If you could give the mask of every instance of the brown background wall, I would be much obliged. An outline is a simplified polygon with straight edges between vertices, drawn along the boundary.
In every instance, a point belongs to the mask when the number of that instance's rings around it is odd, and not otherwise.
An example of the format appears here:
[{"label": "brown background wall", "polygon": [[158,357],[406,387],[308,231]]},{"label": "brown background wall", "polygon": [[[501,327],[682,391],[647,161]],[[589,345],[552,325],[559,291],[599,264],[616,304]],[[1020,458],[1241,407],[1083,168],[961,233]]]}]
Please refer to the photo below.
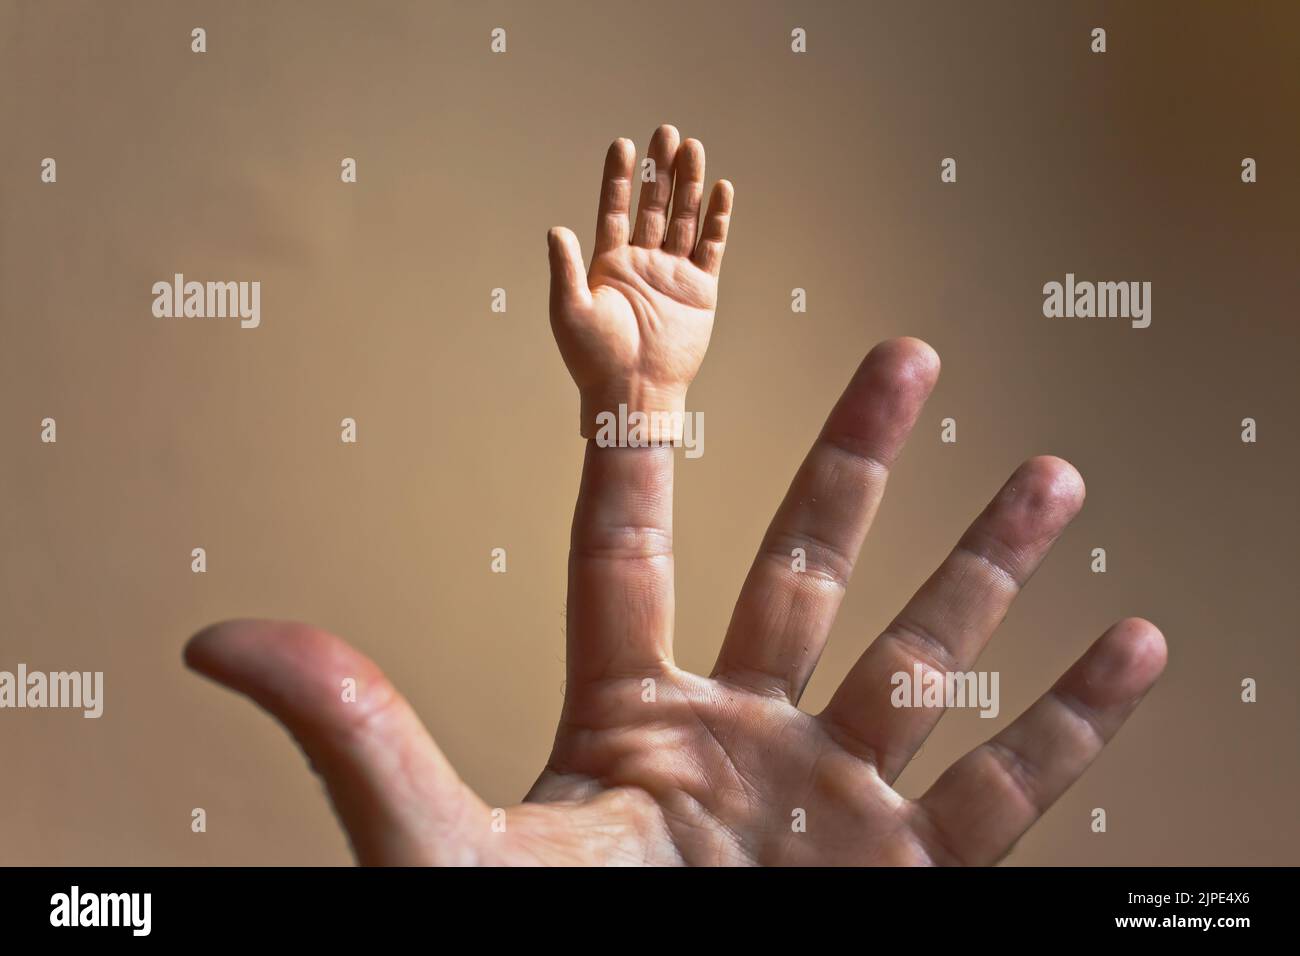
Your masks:
[{"label": "brown background wall", "polygon": [[[1296,4],[1269,4],[287,3],[0,3],[0,668],[105,670],[106,716],[95,722],[66,711],[0,711],[0,860],[7,863],[343,863],[349,855],[317,785],[287,738],[253,707],[183,671],[179,647],[200,625],[229,616],[299,617],[350,638],[393,674],[468,781],[493,805],[518,800],[544,761],[561,700],[566,539],[581,459],[575,396],[546,324],[546,227],[570,224],[590,251],[601,155],[615,135],[645,143],[660,121],[705,141],[711,175],[732,178],[739,193],[714,340],[690,404],[707,415],[706,455],[677,463],[678,660],[708,671],[751,554],[797,463],[861,355],[883,336],[918,334],[940,350],[946,371],[896,474],[806,705],[815,709],[1016,464],[1035,452],[1069,457],[1089,482],[1089,500],[979,665],[1002,673],[1002,716],[949,715],[901,784],[908,794],[1030,702],[1114,618],[1140,613],[1163,628],[1171,648],[1168,673],[1120,737],[1015,852],[1013,863],[1300,863],[1295,532],[1300,84]],[[262,326],[152,318],[150,285],[172,276],[262,281]],[[1152,281],[1153,324],[1043,318],[1041,285],[1070,271],[1084,279]],[[508,548],[509,574],[489,574],[489,550]],[[340,444],[338,421],[357,418],[360,444]],[[1259,680],[1259,704],[1238,702],[1242,677]],[[1089,53],[1091,27],[1107,27],[1109,53]],[[958,418],[959,443],[940,444],[939,420]],[[359,184],[338,182],[342,157],[358,159]],[[1108,549],[1110,573],[1089,572],[1091,548]],[[1239,442],[1242,417],[1258,419],[1259,444]],[[789,53],[792,27],[808,29],[809,53]],[[1108,808],[1109,833],[1089,832],[1092,807]],[[1241,157],[1258,159],[1259,183],[1240,183]],[[508,53],[490,55],[488,32],[508,29]],[[58,444],[38,442],[43,417],[58,419]],[[489,312],[491,288],[508,289],[508,313]],[[958,159],[958,184],[938,182],[945,156]],[[38,180],[43,157],[58,159],[58,184]],[[192,27],[208,29],[208,53],[190,53]],[[194,806],[207,808],[209,833],[189,832]],[[208,574],[189,571],[194,546],[208,549]],[[808,314],[788,308],[794,286],[808,289]]]}]

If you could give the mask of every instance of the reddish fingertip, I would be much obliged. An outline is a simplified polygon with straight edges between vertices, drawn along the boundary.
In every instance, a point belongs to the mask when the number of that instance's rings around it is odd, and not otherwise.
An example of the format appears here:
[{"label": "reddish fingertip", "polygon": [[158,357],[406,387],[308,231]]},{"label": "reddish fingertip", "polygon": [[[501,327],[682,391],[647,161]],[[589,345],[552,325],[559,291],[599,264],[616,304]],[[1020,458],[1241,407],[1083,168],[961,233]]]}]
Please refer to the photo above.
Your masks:
[{"label": "reddish fingertip", "polygon": [[1117,646],[1117,651],[1124,659],[1129,668],[1153,679],[1164,670],[1168,660],[1168,646],[1163,634],[1151,621],[1138,617],[1130,617],[1117,622],[1106,635]]},{"label": "reddish fingertip", "polygon": [[1062,510],[1072,516],[1081,509],[1086,493],[1086,489],[1082,476],[1072,464],[1056,456],[1044,455],[1030,458],[1020,465],[1008,484],[1009,490],[1018,498],[1024,500],[1029,508],[1036,511]]}]

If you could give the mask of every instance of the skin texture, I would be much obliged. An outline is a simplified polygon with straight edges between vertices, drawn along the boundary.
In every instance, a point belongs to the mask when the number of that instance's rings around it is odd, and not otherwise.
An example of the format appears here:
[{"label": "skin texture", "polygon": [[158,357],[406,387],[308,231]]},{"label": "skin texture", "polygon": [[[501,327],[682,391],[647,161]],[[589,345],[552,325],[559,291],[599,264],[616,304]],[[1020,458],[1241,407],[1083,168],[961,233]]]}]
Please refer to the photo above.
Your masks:
[{"label": "skin texture", "polygon": [[[904,799],[891,786],[943,714],[939,708],[893,708],[890,677],[897,672],[970,670],[1013,600],[1084,501],[1083,479],[1060,458],[1036,457],[1018,467],[927,582],[862,655],[822,713],[813,716],[796,706],[826,641],[890,471],[938,376],[938,356],[918,339],[897,339],[877,346],[862,362],[797,474],[758,550],[711,677],[688,674],[673,664],[672,448],[588,447],[572,531],[569,574],[566,695],[552,754],[522,804],[494,812],[459,779],[412,710],[374,664],[337,638],[304,624],[249,620],[220,623],[194,636],[184,654],[190,667],[252,698],[287,726],[322,777],[359,861],[366,864],[767,864],[794,865],[988,864],[997,861],[1094,759],[1160,675],[1167,655],[1157,628],[1138,618],[1115,623],[1023,716],[951,767],[919,800]],[[584,283],[576,242],[564,229],[551,232],[552,327],[583,397],[683,395],[707,345],[732,191],[724,182],[714,188],[715,208],[696,235],[691,186],[682,216],[665,216],[666,184],[644,190],[635,228],[629,222],[630,144],[620,139],[607,157],[595,257]],[[703,183],[703,149],[661,126],[650,147]],[[344,703],[339,688],[346,677],[357,678],[358,699]],[[794,570],[794,549],[806,553],[806,569]]]}]

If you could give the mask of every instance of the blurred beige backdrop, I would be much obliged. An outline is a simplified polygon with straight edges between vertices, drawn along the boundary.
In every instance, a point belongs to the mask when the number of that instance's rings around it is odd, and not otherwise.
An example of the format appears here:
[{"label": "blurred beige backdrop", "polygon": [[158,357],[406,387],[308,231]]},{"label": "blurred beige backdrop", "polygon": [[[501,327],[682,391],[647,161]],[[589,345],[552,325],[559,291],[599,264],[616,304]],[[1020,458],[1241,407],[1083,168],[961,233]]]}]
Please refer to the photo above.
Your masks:
[{"label": "blurred beige backdrop", "polygon": [[[1300,75],[1296,4],[418,3],[0,3],[0,668],[104,670],[106,715],[96,722],[69,711],[0,711],[0,862],[16,864],[339,864],[351,858],[318,785],[287,736],[248,703],[184,671],[179,649],[201,625],[234,615],[303,618],[352,640],[393,675],[464,776],[494,806],[518,800],[544,763],[562,698],[566,540],[581,462],[576,397],[546,323],[546,228],[571,225],[590,254],[601,157],[611,138],[629,135],[643,152],[655,124],[669,121],[706,143],[710,176],[734,180],[737,202],[714,339],[689,405],[707,414],[706,455],[677,464],[678,654],[684,666],[708,672],[756,544],[798,462],[863,353],[884,336],[921,335],[942,353],[945,372],[894,478],[805,707],[816,708],[1020,460],[1044,452],[1073,460],[1089,484],[1088,502],[979,664],[1001,672],[1002,715],[950,714],[900,783],[908,795],[1030,703],[1112,620],[1135,613],[1156,621],[1171,645],[1167,676],[1091,770],[1020,844],[1012,864],[1300,863],[1295,539]],[[195,279],[262,281],[262,326],[151,317],[151,284],[179,272]],[[1152,281],[1153,323],[1043,317],[1041,286],[1070,272],[1082,279]],[[491,548],[508,548],[508,574],[489,573]],[[340,444],[341,418],[358,420],[359,444]],[[1108,29],[1108,53],[1088,51],[1093,26]],[[57,445],[38,441],[43,417],[58,419]],[[958,183],[939,183],[942,158],[958,159]],[[359,183],[339,182],[342,158],[357,158]],[[207,548],[208,573],[190,573],[191,548]],[[1090,573],[1092,548],[1107,548],[1109,573]],[[1107,808],[1109,832],[1090,833],[1090,810]],[[958,444],[938,441],[945,416],[958,419]],[[1259,703],[1238,701],[1246,676],[1259,680]],[[489,53],[489,32],[507,29],[507,54]],[[1239,181],[1244,156],[1258,160],[1259,183]],[[807,29],[808,54],[790,53],[792,28]],[[1258,444],[1239,441],[1245,416],[1259,421]],[[808,313],[791,314],[792,288],[807,288]],[[190,832],[191,808],[207,809],[208,833]],[[42,158],[57,159],[57,184],[39,181]],[[191,53],[190,30],[206,28],[208,53]],[[489,311],[494,287],[508,290],[508,313]]]}]

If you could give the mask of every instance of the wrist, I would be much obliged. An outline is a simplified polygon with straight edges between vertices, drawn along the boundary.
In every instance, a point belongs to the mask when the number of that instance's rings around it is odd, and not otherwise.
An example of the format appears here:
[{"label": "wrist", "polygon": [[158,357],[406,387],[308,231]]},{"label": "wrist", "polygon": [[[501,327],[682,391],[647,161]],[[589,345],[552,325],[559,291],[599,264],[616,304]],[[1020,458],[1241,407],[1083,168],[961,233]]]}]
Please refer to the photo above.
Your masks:
[{"label": "wrist", "polygon": [[595,439],[601,446],[632,446],[681,444],[684,430],[686,389],[682,387],[665,388],[637,383],[621,383],[614,387],[585,389],[580,392],[581,404],[580,432],[584,438]]}]

